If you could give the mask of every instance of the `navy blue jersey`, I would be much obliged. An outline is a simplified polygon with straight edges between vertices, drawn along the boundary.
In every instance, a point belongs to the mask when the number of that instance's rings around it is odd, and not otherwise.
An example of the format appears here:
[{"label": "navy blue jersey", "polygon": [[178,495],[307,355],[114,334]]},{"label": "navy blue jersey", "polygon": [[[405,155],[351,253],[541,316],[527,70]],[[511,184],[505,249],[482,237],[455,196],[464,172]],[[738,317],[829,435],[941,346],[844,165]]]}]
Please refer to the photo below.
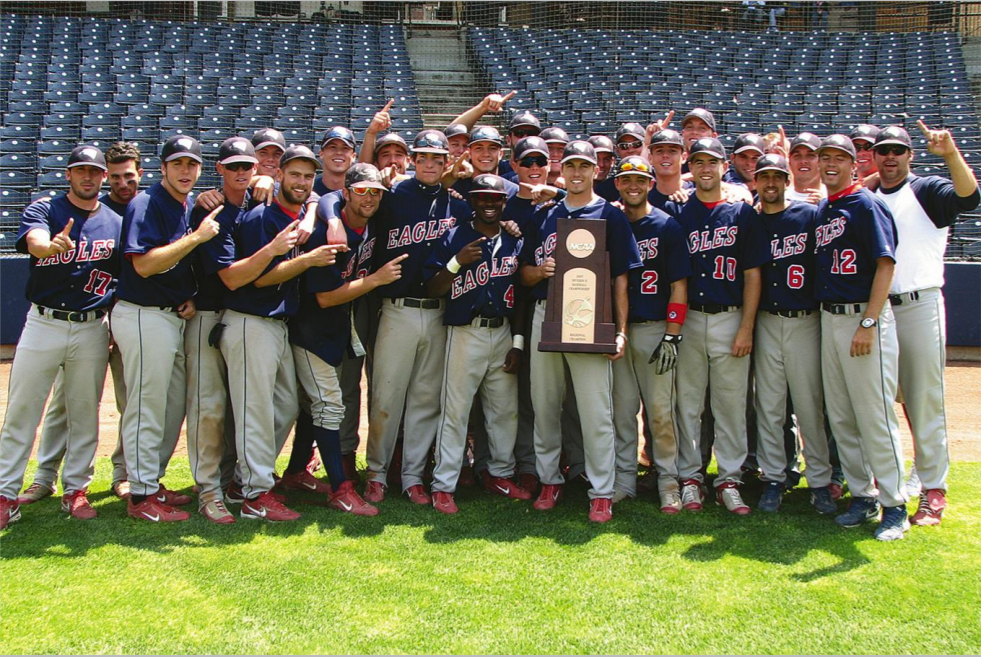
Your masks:
[{"label": "navy blue jersey", "polygon": [[714,203],[711,208],[693,194],[682,210],[678,219],[685,233],[692,264],[692,275],[689,282],[688,299],[690,304],[712,304],[741,306],[743,302],[743,272],[767,263],[770,259],[768,243],[755,210],[745,203]]},{"label": "navy blue jersey", "polygon": [[[231,204],[226,201],[221,211],[213,218],[220,226],[219,234],[195,248],[193,266],[198,285],[198,291],[195,297],[195,305],[198,310],[212,311],[224,309],[224,296],[228,291],[217,272],[233,264],[236,260],[235,255],[234,232],[237,224],[251,200],[247,193],[242,207]],[[211,212],[200,207],[193,207],[190,220],[192,230],[196,230],[202,220]]]},{"label": "navy blue jersey", "polygon": [[337,190],[330,189],[324,184],[322,175],[318,175],[315,179],[313,186],[313,193],[319,197],[323,197],[325,195]]},{"label": "navy blue jersey", "polygon": [[821,201],[818,207],[819,216],[815,239],[817,272],[815,294],[816,300],[838,303],[868,302],[877,265],[876,260],[881,257],[888,257],[894,260],[898,240],[893,216],[883,202],[866,189],[856,185],[844,193]]},{"label": "navy blue jersey", "polygon": [[160,183],[156,183],[131,201],[123,218],[121,237],[123,259],[121,263],[117,297],[132,303],[147,306],[170,307],[180,305],[193,297],[196,292],[196,283],[192,269],[193,257],[184,257],[173,267],[166,271],[144,278],[136,272],[130,256],[145,254],[155,248],[171,244],[191,232],[187,205],[174,198]]},{"label": "navy blue jersey", "polygon": [[403,253],[410,256],[401,262],[402,272],[401,279],[379,289],[380,296],[388,298],[412,297],[419,298],[426,297],[423,269],[431,251],[442,235],[456,223],[456,217],[468,217],[471,213],[467,204],[449,196],[448,192],[439,185],[429,186],[419,183],[414,177],[401,182],[389,193],[385,194],[375,218],[377,239],[373,268],[376,269]]},{"label": "navy blue jersey", "polygon": [[763,311],[792,310],[812,310],[818,306],[814,298],[815,257],[814,252],[815,230],[818,218],[818,207],[807,203],[793,202],[789,207],[777,214],[760,213],[760,219],[769,241],[772,261],[762,268],[762,286],[759,309]]},{"label": "navy blue jersey", "polygon": [[620,200],[620,194],[615,184],[615,179],[611,174],[611,176],[601,181],[594,182],[594,193],[604,199],[610,202],[614,202]]},{"label": "navy blue jersey", "polygon": [[69,236],[76,246],[73,250],[41,259],[31,256],[29,262],[29,275],[25,296],[31,302],[44,307],[59,310],[81,312],[109,306],[113,300],[120,265],[119,245],[122,219],[106,205],[100,204],[92,214],[72,204],[65,194],[48,200],[31,203],[23,212],[16,244],[17,251],[28,254],[26,234],[35,229],[43,230],[53,237],[62,232],[71,218],[74,222]]},{"label": "navy blue jersey", "polygon": [[[667,195],[662,194],[655,185],[648,194],[648,201],[652,206],[669,214],[677,218],[680,214],[683,204],[678,203],[669,199]],[[681,188],[688,191],[690,195],[694,195],[694,185],[689,181],[682,181]]]},{"label": "navy blue jersey", "polygon": [[737,185],[748,189],[748,185],[746,181],[744,181],[734,167],[730,167],[722,176],[722,181],[733,185]]},{"label": "navy blue jersey", "polygon": [[[503,178],[517,182],[516,177],[517,175],[512,166],[509,160],[502,159],[498,166],[498,175]],[[513,174],[515,176],[515,180],[509,177]]]},{"label": "navy blue jersey", "polygon": [[685,235],[677,221],[665,212],[653,208],[651,213],[629,224],[637,243],[643,267],[630,272],[629,299],[629,322],[666,320],[671,283],[691,276],[691,265]]},{"label": "navy blue jersey", "polygon": [[[242,313],[264,317],[284,318],[295,314],[299,304],[299,276],[276,285],[259,288],[252,282],[237,289],[228,291],[225,296],[225,307]],[[247,212],[239,221],[234,232],[234,251],[223,258],[242,259],[252,256],[272,240],[298,217],[280,206],[276,201],[269,206],[260,205]],[[299,248],[295,247],[287,254],[274,257],[259,278],[273,269],[279,264],[299,256]]]},{"label": "navy blue jersey", "polygon": [[974,210],[981,202],[981,192],[976,188],[969,197],[958,197],[951,181],[938,176],[921,177],[911,174],[908,178],[894,188],[880,187],[879,191],[886,195],[893,194],[897,192],[908,183],[924,211],[937,228],[943,228],[952,225],[956,220],[960,213]]},{"label": "navy blue jersey", "polygon": [[[467,325],[476,317],[490,318],[508,316],[514,312],[516,276],[518,269],[518,256],[523,244],[523,238],[516,238],[502,230],[497,237],[489,239],[482,244],[482,259],[462,267],[453,278],[448,296],[444,318],[444,325]],[[426,264],[425,273],[427,280],[443,269],[448,261],[470,243],[485,236],[473,227],[472,221],[464,221],[448,231],[433,250]]]},{"label": "navy blue jersey", "polygon": [[[610,255],[610,269],[611,281],[618,276],[643,266],[638,249],[626,216],[623,212],[604,199],[595,198],[587,205],[570,211],[565,202],[544,206],[537,210],[533,221],[529,223],[520,257],[520,263],[532,266],[541,266],[547,257],[553,256],[556,242],[557,219],[571,217],[577,219],[606,219],[606,248]],[[545,279],[532,288],[532,297],[537,300],[547,299],[548,279]]]},{"label": "navy blue jersey", "polygon": [[109,193],[104,193],[99,199],[100,203],[104,204],[121,217],[123,217],[128,204],[124,203],[119,203],[112,199]]}]

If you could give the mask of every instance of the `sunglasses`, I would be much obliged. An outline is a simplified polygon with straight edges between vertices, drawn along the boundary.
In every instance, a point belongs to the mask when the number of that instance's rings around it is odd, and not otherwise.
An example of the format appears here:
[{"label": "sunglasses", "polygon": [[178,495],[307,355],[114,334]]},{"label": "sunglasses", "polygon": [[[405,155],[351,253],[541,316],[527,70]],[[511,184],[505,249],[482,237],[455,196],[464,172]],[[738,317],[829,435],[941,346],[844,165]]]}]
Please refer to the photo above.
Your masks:
[{"label": "sunglasses", "polygon": [[524,157],[519,161],[519,165],[525,168],[529,168],[533,166],[543,167],[548,164],[548,158],[540,155],[538,156],[528,156]]},{"label": "sunglasses", "polygon": [[255,165],[253,163],[245,162],[234,162],[223,166],[228,170],[235,172],[241,171],[248,170],[252,169]]},{"label": "sunglasses", "polygon": [[358,196],[362,196],[369,195],[373,197],[377,196],[382,193],[382,190],[372,187],[349,187],[351,192]]},{"label": "sunglasses", "polygon": [[643,142],[638,140],[631,142],[622,142],[617,144],[617,148],[620,150],[626,150],[639,148],[643,146]]},{"label": "sunglasses", "polygon": [[540,133],[533,129],[516,129],[511,132],[512,136],[519,138],[523,138],[531,136],[536,136]]},{"label": "sunglasses", "polygon": [[869,151],[873,150],[874,146],[873,144],[865,141],[860,141],[856,142],[853,142],[854,148],[855,146],[856,151]]},{"label": "sunglasses", "polygon": [[875,146],[875,151],[877,155],[884,156],[893,155],[897,156],[904,155],[909,149],[904,146],[896,144],[888,144],[886,145]]},{"label": "sunglasses", "polygon": [[645,173],[650,173],[652,170],[650,166],[646,163],[640,162],[641,163],[626,162],[620,164],[619,171],[622,172],[637,171]]}]

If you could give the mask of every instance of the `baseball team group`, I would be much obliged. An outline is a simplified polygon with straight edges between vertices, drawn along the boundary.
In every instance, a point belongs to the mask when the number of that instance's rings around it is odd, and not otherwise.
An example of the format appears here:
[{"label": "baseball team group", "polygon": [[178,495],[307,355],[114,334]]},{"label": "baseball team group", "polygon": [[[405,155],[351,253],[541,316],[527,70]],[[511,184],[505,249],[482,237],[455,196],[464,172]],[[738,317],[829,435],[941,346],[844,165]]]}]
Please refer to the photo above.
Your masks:
[{"label": "baseball team group", "polygon": [[[113,490],[135,520],[186,521],[193,498],[161,484],[184,425],[199,513],[218,525],[245,519],[292,521],[287,495],[306,491],[342,512],[374,517],[391,487],[443,514],[457,514],[456,487],[470,485],[550,511],[573,481],[588,488],[590,522],[608,522],[615,504],[651,490],[665,515],[701,511],[708,492],[733,515],[752,512],[740,489],[748,472],[764,483],[757,511],[774,513],[803,474],[814,510],[846,528],[877,520],[876,539],[901,540],[912,525],[938,525],[944,514],[949,463],[944,405],[945,327],[943,259],[950,225],[981,202],[977,181],[949,133],[917,122],[928,151],[944,160],[950,178],[913,175],[914,141],[902,126],[859,126],[849,135],[740,134],[727,154],[710,111],[695,107],[671,130],[673,112],[648,127],[627,122],[613,135],[576,140],[525,111],[512,114],[506,135],[479,122],[514,96],[491,94],[442,131],[423,129],[409,144],[391,128],[390,103],[376,114],[361,141],[345,126],[326,131],[318,154],[271,129],[225,140],[213,165],[194,138],[178,134],[162,144],[160,181],[141,191],[141,154],[132,143],[75,147],[64,170],[69,191],[25,208],[15,246],[29,257],[28,314],[14,357],[0,445],[0,529],[21,519],[22,508],[55,494],[61,467],[62,511],[79,520],[97,517],[86,495],[94,473],[102,392],[108,365],[121,420],[113,461]],[[605,235],[616,353],[540,351],[560,219],[596,220]],[[368,434],[363,489],[356,491],[362,375],[367,377]],[[913,438],[914,481],[906,479],[896,402],[902,401]],[[221,186],[192,195],[204,166],[216,166]],[[21,491],[41,419],[35,480]],[[293,431],[289,465],[277,475],[276,460]],[[907,517],[909,496],[919,495],[918,511]],[[710,488],[707,467],[713,455],[718,469]],[[846,484],[849,504],[838,508]]]}]

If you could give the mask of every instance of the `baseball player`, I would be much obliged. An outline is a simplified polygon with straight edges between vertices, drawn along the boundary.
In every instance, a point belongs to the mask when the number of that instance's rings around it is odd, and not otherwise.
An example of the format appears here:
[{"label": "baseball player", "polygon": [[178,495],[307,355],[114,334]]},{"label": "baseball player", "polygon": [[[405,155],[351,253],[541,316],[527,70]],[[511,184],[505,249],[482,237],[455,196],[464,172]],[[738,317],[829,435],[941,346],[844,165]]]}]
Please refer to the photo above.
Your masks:
[{"label": "baseball player", "polygon": [[[628,272],[643,265],[626,216],[611,204],[595,195],[592,188],[596,164],[595,150],[587,141],[571,141],[565,148],[561,163],[568,194],[562,203],[537,211],[522,252],[520,273],[522,284],[531,288],[536,303],[532,334],[531,367],[532,396],[535,414],[535,448],[538,472],[543,485],[534,506],[538,510],[551,510],[561,498],[564,480],[559,467],[562,438],[560,420],[566,385],[565,367],[570,371],[581,419],[585,453],[585,469],[591,485],[589,519],[597,523],[611,520],[615,462],[615,434],[612,412],[612,370],[610,361],[623,357],[627,344]],[[555,272],[554,251],[558,218],[605,219],[606,245],[609,252],[614,314],[617,330],[617,353],[609,357],[597,354],[544,352],[537,350],[545,314],[548,280]]]},{"label": "baseball player", "polygon": [[766,155],[758,159],[756,167],[756,187],[761,206],[760,220],[769,240],[772,262],[762,267],[762,285],[756,329],[754,356],[757,429],[757,457],[765,486],[758,508],[766,513],[779,510],[787,480],[787,456],[784,427],[786,422],[788,389],[802,434],[811,502],[820,514],[834,515],[837,510],[829,488],[831,477],[828,440],[824,428],[824,405],[821,374],[820,318],[814,296],[814,235],[818,212],[815,205],[786,201],[785,192],[789,185],[790,172],[785,158],[779,155]]},{"label": "baseball player", "polygon": [[950,180],[934,176],[920,177],[910,173],[909,167],[914,155],[910,138],[903,128],[896,126],[885,127],[876,137],[874,155],[880,183],[875,193],[892,212],[898,233],[895,273],[890,290],[890,303],[894,313],[899,346],[899,381],[905,410],[914,439],[915,468],[922,487],[918,508],[911,521],[919,526],[940,524],[946,504],[946,478],[949,467],[944,399],[945,336],[945,306],[941,288],[944,282],[943,259],[950,225],[955,222],[959,213],[974,210],[981,200],[975,175],[962,156],[948,130],[930,130],[921,120],[918,125],[927,141],[927,151],[944,159],[950,173]]},{"label": "baseball player", "polygon": [[792,187],[788,188],[785,194],[787,200],[817,205],[821,200],[827,197],[827,191],[821,181],[817,151],[821,143],[821,139],[811,133],[803,132],[790,141],[788,160],[792,176]]},{"label": "baseball player", "polygon": [[139,195],[130,203],[123,221],[121,239],[123,259],[117,291],[117,302],[112,311],[111,328],[122,357],[127,396],[122,421],[124,451],[131,492],[127,512],[132,517],[156,522],[185,520],[190,516],[174,506],[190,502],[190,497],[177,495],[159,485],[162,448],[167,436],[167,423],[185,415],[185,360],[183,340],[186,320],[193,316],[196,287],[190,254],[199,245],[213,238],[218,233],[218,225],[209,214],[196,230],[190,231],[186,201],[200,174],[202,161],[200,145],[195,139],[180,135],[166,140],[162,150],[161,181]]},{"label": "baseball player", "polygon": [[688,112],[682,120],[682,134],[686,147],[690,148],[694,143],[700,139],[707,138],[716,138],[718,135],[716,131],[716,122],[713,114],[709,110],[702,108],[695,108]]},{"label": "baseball player", "polygon": [[[468,147],[469,153],[469,160],[473,169],[474,176],[482,174],[497,174],[503,153],[503,140],[496,128],[485,126],[478,126],[472,130]],[[474,187],[474,177],[458,179],[452,188],[466,198]],[[508,194],[508,199],[518,192],[518,184],[508,181],[502,181]]]},{"label": "baseball player", "polygon": [[540,138],[544,140],[548,146],[549,152],[549,170],[547,180],[547,184],[559,187],[564,187],[564,182],[561,177],[562,160],[565,146],[569,143],[570,139],[567,133],[560,128],[554,127],[550,127],[541,131]]},{"label": "baseball player", "polygon": [[862,182],[871,175],[878,171],[876,162],[873,155],[874,143],[881,129],[874,125],[864,124],[855,127],[849,136],[856,151],[856,177],[858,182]]},{"label": "baseball player", "polygon": [[323,166],[323,172],[315,181],[313,192],[320,196],[342,188],[344,183],[344,176],[356,159],[357,140],[354,134],[347,128],[340,126],[336,126],[327,131],[323,139],[319,155]]},{"label": "baseball player", "polygon": [[433,298],[446,297],[444,320],[447,332],[440,419],[436,435],[436,462],[432,487],[434,509],[450,515],[457,512],[454,496],[467,443],[467,424],[475,394],[480,394],[489,452],[487,490],[511,498],[527,500],[532,495],[511,481],[515,471],[514,449],[518,422],[518,392],[513,375],[517,373],[524,345],[523,318],[517,315],[513,328],[509,320],[515,315],[518,257],[524,241],[502,230],[500,223],[508,196],[505,180],[493,174],[479,174],[472,181],[469,198],[473,211],[471,221],[460,223],[445,233],[430,255],[426,267],[428,292]]},{"label": "baseball player", "polygon": [[452,160],[461,157],[468,147],[470,140],[470,128],[461,123],[453,122],[443,131],[447,137],[448,143],[449,155]]},{"label": "baseball player", "polygon": [[643,267],[631,273],[629,292],[629,323],[626,355],[613,363],[613,403],[616,432],[616,466],[614,503],[637,494],[638,413],[643,399],[645,411],[645,424],[651,427],[651,449],[662,513],[675,514],[682,509],[677,467],[677,440],[673,409],[675,404],[674,365],[687,308],[687,279],[692,273],[684,234],[674,218],[649,204],[648,195],[654,183],[653,166],[643,157],[631,156],[621,160],[615,175],[616,184],[624,209],[643,261]]},{"label": "baseball player", "polygon": [[412,158],[416,171],[415,177],[401,181],[383,200],[376,217],[375,268],[405,253],[409,257],[401,261],[402,277],[380,289],[382,308],[375,345],[367,453],[368,471],[364,499],[373,503],[384,500],[386,477],[394,452],[399,425],[405,410],[405,434],[402,465],[402,489],[413,503],[429,505],[432,501],[422,486],[422,476],[437,429],[446,332],[442,324],[444,301],[427,297],[423,276],[423,266],[436,242],[456,221],[455,217],[467,216],[466,204],[451,198],[440,182],[446,166],[448,146],[444,133],[424,129],[414,139]]},{"label": "baseball player", "polygon": [[531,136],[539,136],[542,130],[540,122],[536,116],[528,111],[519,111],[514,114],[509,122],[507,140],[508,146],[511,150],[511,159],[501,162],[498,173],[504,178],[513,182],[517,177],[514,170],[514,149],[519,140]]},{"label": "baseball player", "polygon": [[855,149],[849,137],[837,134],[824,138],[818,151],[822,179],[828,191],[828,198],[820,204],[816,237],[816,267],[815,298],[821,302],[822,374],[828,415],[852,498],[848,510],[834,519],[842,527],[854,527],[878,515],[880,501],[885,508],[875,537],[884,541],[902,539],[908,527],[902,446],[894,405],[898,375],[898,345],[895,323],[888,297],[895,267],[895,225],[891,213],[884,203],[852,179],[855,168]]},{"label": "baseball player", "polygon": [[677,381],[679,444],[679,475],[682,481],[682,505],[686,510],[697,511],[702,507],[701,417],[705,406],[706,389],[710,387],[710,407],[715,419],[715,450],[719,473],[715,481],[717,502],[739,516],[751,512],[740,496],[741,468],[747,456],[746,389],[753,346],[753,334],[760,293],[760,267],[770,261],[767,244],[752,206],[723,201],[721,179],[727,166],[725,149],[716,138],[703,138],[691,143],[688,160],[696,187],[694,193],[677,217],[687,237],[692,266],[688,295],[689,304],[685,340],[679,348]]},{"label": "baseball player", "polygon": [[594,147],[598,159],[596,178],[594,182],[594,193],[608,201],[613,202],[620,198],[614,182],[613,169],[616,162],[615,147],[611,139],[604,135],[594,135],[589,137],[587,141]]},{"label": "baseball player", "polygon": [[[682,180],[682,168],[687,158],[684,139],[677,131],[666,129],[652,134],[650,145],[651,160],[656,180],[648,195],[648,200],[652,206],[674,216],[678,215],[693,186],[691,182]],[[683,193],[684,201],[678,196],[679,192]]]},{"label": "baseball player", "polygon": [[108,174],[104,154],[96,147],[83,145],[72,150],[64,174],[70,187],[68,194],[30,204],[24,211],[16,243],[19,252],[30,254],[28,287],[25,294],[31,303],[11,368],[6,414],[0,435],[0,530],[22,517],[17,499],[46,401],[59,371],[63,369],[65,406],[71,421],[67,426],[63,483],[62,510],[77,519],[92,519],[98,515],[87,500],[87,489],[93,476],[98,434],[98,416],[110,348],[106,317],[113,296],[119,264],[118,247],[121,217],[98,201],[99,191]]},{"label": "baseball player", "polygon": [[621,125],[617,130],[613,139],[617,153],[621,159],[629,156],[645,154],[645,143],[646,131],[644,127],[637,123],[633,122],[629,122]]},{"label": "baseball player", "polygon": [[[490,94],[484,97],[478,104],[459,115],[453,120],[450,126],[460,125],[465,128],[464,132],[469,133],[481,118],[488,113],[496,113],[501,111],[506,103],[514,97],[517,92],[513,91],[505,95],[497,94]],[[444,132],[451,144],[451,157],[459,156],[462,151],[454,152],[452,136],[451,132]],[[509,142],[509,146],[513,148],[513,144]]]},{"label": "baseball player", "polygon": [[723,179],[727,183],[745,187],[751,192],[756,192],[754,174],[757,161],[764,154],[765,144],[763,137],[755,133],[746,133],[738,136],[735,141],[731,158],[730,166]]}]

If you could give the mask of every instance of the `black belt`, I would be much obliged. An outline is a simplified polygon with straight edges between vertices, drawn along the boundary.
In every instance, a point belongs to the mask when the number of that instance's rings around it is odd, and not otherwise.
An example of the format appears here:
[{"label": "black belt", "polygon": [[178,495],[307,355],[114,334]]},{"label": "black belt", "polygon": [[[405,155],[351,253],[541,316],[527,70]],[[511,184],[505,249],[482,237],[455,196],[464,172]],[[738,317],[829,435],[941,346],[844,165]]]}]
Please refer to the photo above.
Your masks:
[{"label": "black belt", "polygon": [[737,310],[741,307],[740,306],[732,305],[711,304],[689,303],[689,309],[695,311],[707,314],[715,314]]},{"label": "black belt", "polygon": [[814,311],[812,310],[769,310],[765,311],[770,314],[785,318],[798,318],[811,315]]},{"label": "black belt", "polygon": [[37,306],[40,315],[63,321],[74,322],[86,322],[102,318],[108,313],[108,309],[103,308],[85,312],[68,312]]},{"label": "black belt", "polygon": [[505,319],[504,317],[495,317],[491,318],[483,317],[477,317],[471,323],[471,327],[484,328],[497,328],[503,326]]},{"label": "black belt", "polygon": [[862,308],[860,303],[836,304],[826,302],[822,302],[822,308],[824,311],[834,315],[845,315],[858,314],[862,312]]},{"label": "black belt", "polygon": [[[442,300],[438,299],[425,299],[404,297],[406,298],[402,298],[403,306],[407,307],[425,309],[438,309],[442,307]],[[392,304],[396,303],[396,299],[391,299]]]},{"label": "black belt", "polygon": [[920,295],[919,291],[912,291],[912,292],[893,295],[889,295],[889,299],[892,306],[900,306],[907,302],[917,301],[919,299]]}]

